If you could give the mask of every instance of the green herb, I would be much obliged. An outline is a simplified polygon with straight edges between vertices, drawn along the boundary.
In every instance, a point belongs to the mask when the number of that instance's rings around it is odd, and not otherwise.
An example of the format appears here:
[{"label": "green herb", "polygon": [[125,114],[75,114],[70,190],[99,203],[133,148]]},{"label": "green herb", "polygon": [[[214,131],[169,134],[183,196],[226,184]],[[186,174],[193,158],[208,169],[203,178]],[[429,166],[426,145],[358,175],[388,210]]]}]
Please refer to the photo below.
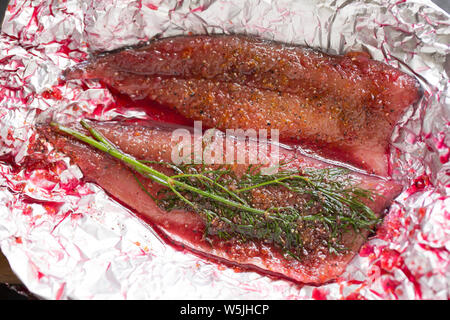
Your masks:
[{"label": "green herb", "polygon": [[[58,130],[74,137],[116,158],[144,177],[148,178],[164,186],[156,196],[152,196],[136,176],[137,181],[144,190],[160,207],[169,212],[175,209],[184,209],[193,210],[201,216],[205,223],[205,238],[211,240],[214,235],[225,240],[234,238],[244,241],[259,240],[273,245],[284,251],[287,256],[301,260],[305,250],[312,246],[325,243],[330,253],[337,253],[347,250],[343,244],[343,235],[350,230],[357,232],[373,229],[380,221],[375,214],[362,200],[373,200],[371,192],[354,186],[355,183],[346,169],[338,168],[295,170],[282,166],[277,173],[270,175],[261,174],[259,166],[249,166],[244,174],[238,177],[229,166],[208,167],[204,164],[198,165],[185,164],[177,165],[165,162],[139,160],[121,151],[87,123],[82,121],[82,125],[90,132],[90,136],[52,122]],[[174,171],[174,175],[167,175],[151,167],[151,163],[167,166]],[[295,197],[296,201],[278,205],[276,200],[277,192],[281,195],[282,199]],[[260,203],[264,196],[257,196],[261,192],[271,195],[269,202],[275,205]]]}]

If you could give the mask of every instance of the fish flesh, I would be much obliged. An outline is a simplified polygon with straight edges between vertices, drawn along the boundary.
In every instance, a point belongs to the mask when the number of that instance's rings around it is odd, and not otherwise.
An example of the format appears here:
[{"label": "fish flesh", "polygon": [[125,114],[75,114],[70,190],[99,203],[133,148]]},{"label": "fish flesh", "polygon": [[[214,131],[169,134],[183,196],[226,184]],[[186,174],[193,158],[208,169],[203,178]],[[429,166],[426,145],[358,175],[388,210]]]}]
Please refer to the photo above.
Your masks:
[{"label": "fish flesh", "polygon": [[206,35],[166,38],[153,41],[146,45],[98,55],[87,61],[67,70],[64,74],[65,79],[97,79],[135,100],[148,99],[176,110],[187,118],[202,121],[204,127],[227,129],[278,129],[281,140],[298,142],[304,149],[312,150],[325,157],[351,164],[368,172],[384,176],[388,175],[388,154],[390,138],[395,125],[406,109],[417,101],[421,93],[417,80],[399,70],[370,58],[367,53],[353,52],[342,55],[332,55],[308,48],[261,40],[253,37],[221,35]]},{"label": "fish flesh", "polygon": [[[86,181],[96,183],[115,199],[132,210],[157,230],[163,239],[174,246],[214,261],[275,277],[288,279],[298,283],[321,284],[334,279],[340,275],[366,239],[367,231],[355,232],[351,229],[345,232],[342,238],[342,243],[347,249],[338,253],[331,252],[324,241],[324,230],[319,224],[304,225],[301,234],[303,249],[302,259],[294,259],[272,242],[259,239],[244,241],[239,237],[223,238],[213,232],[205,237],[206,222],[202,215],[188,208],[175,208],[169,211],[162,208],[154,201],[165,187],[152,180],[140,175],[122,162],[74,138],[47,124],[37,126],[39,137],[33,147],[35,152],[41,154],[48,141],[57,150],[69,156],[72,162],[80,167]],[[162,162],[173,163],[173,150],[180,150],[180,145],[189,145],[193,148],[198,135],[191,130],[191,139],[173,139],[174,129],[162,124],[151,122],[110,121],[106,122],[97,122],[89,121],[90,125],[123,152],[143,161],[151,162],[153,167],[168,174],[173,173],[172,168],[159,164]],[[378,215],[382,215],[384,211],[401,191],[401,186],[391,180],[349,171],[343,177],[350,178],[353,185],[373,192],[373,201],[363,200]],[[299,154],[295,151],[280,147],[273,158],[270,153],[276,149],[269,145],[267,155],[262,161],[267,166],[285,164],[280,170],[308,170],[333,169],[333,165]],[[289,190],[276,186],[256,190],[252,194],[252,202],[256,207],[266,210],[278,203],[280,206],[295,205],[306,206],[306,196],[293,197]],[[249,155],[260,150],[262,141],[227,136],[218,131],[214,131],[209,143],[202,144],[202,151],[211,150],[220,154],[228,143],[234,144],[233,154],[245,152]],[[235,161],[231,166],[231,170],[238,178],[242,178],[249,167],[248,163],[239,163]],[[70,127],[86,134],[87,130],[78,124],[71,124]],[[213,224],[213,228],[220,228],[220,224]],[[314,212],[304,212],[309,215]]]},{"label": "fish flesh", "polygon": [[[285,278],[300,283],[321,284],[336,278],[344,271],[347,264],[357,252],[367,236],[366,232],[356,233],[349,229],[341,240],[347,249],[343,253],[333,254],[323,242],[323,228],[302,228],[304,252],[301,260],[291,258],[269,241],[243,241],[239,238],[223,239],[215,235],[205,237],[205,220],[193,210],[177,209],[166,211],[157,205],[153,197],[158,197],[161,185],[144,177],[136,178],[139,173],[135,172],[121,162],[111,156],[73,138],[48,125],[38,126],[39,138],[35,147],[35,152],[42,152],[43,142],[48,141],[58,150],[68,155],[73,163],[79,166],[87,181],[96,183],[114,198],[131,209],[151,225],[171,244],[212,260],[262,273],[266,275]],[[179,150],[180,141],[173,139],[173,129],[152,123],[104,122],[91,122],[91,126],[102,134],[124,153],[146,161],[161,162],[171,162],[173,150]],[[374,199],[368,204],[373,211],[380,215],[401,190],[400,186],[392,181],[348,171],[353,182],[360,187],[374,192]],[[280,148],[276,158],[268,156],[266,165],[271,165],[270,161],[287,163],[288,168],[319,169],[330,168],[330,164],[300,155],[291,150]],[[254,194],[254,204],[264,209],[277,202],[281,205],[287,205],[293,201],[292,195],[281,187],[264,189]],[[225,146],[224,140],[232,139],[235,146],[234,153],[253,152],[258,149],[260,141],[234,139],[217,133],[212,143],[202,146],[203,150],[208,146],[218,152]],[[241,178],[248,164],[233,163],[232,170]],[[182,140],[186,144],[194,144],[196,137],[194,132],[191,140]],[[76,124],[71,127],[86,133],[84,128]],[[166,171],[171,168],[161,167],[156,163],[157,170]]]}]

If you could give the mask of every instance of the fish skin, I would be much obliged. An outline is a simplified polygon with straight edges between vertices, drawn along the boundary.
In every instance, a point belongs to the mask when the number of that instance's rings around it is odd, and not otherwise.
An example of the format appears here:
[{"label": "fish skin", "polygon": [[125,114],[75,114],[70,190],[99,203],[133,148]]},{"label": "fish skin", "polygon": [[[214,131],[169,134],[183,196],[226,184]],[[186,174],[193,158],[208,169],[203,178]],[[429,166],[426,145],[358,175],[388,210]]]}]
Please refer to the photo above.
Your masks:
[{"label": "fish skin", "polygon": [[[168,213],[159,208],[137,183],[135,175],[129,168],[110,156],[59,132],[47,125],[40,125],[38,129],[39,136],[49,142],[58,150],[70,157],[72,162],[80,167],[86,180],[97,184],[113,197],[130,208],[162,233],[164,238],[170,243],[200,256],[225,264],[259,272],[266,275],[284,278],[298,283],[321,284],[332,280],[341,275],[347,265],[357,252],[364,241],[366,235],[356,235],[352,232],[347,232],[344,241],[350,249],[348,253],[337,255],[315,255],[301,262],[294,259],[286,259],[280,251],[269,244],[256,241],[236,244],[233,240],[225,241],[213,239],[212,244],[203,238],[204,224],[199,215],[189,211],[175,210]],[[99,123],[91,122],[92,126],[122,150],[140,159],[160,161],[170,161],[170,151],[176,144],[171,138],[172,131],[153,125],[112,122]],[[362,188],[373,190],[379,195],[370,206],[377,214],[381,214],[401,190],[401,186],[391,181],[354,172],[353,176]],[[300,155],[290,150],[283,149],[279,152],[281,159],[290,160],[289,166],[293,168],[303,167],[312,168],[322,168],[332,166],[317,160]],[[160,187],[155,183],[143,178],[140,181],[155,195]],[[245,146],[251,152],[253,147],[250,141],[248,145],[236,145],[236,150],[242,151]],[[80,125],[72,125],[76,130],[85,131]],[[236,168],[237,173],[245,165]],[[36,140],[40,143],[44,142],[40,139]]]},{"label": "fish skin", "polygon": [[134,99],[149,99],[175,109],[187,118],[202,121],[205,126],[221,129],[279,129],[281,139],[297,141],[303,146],[311,149],[326,157],[352,164],[369,172],[384,176],[388,175],[388,154],[390,138],[393,128],[406,108],[418,100],[420,93],[418,82],[412,77],[392,67],[369,58],[367,54],[359,52],[351,52],[345,55],[329,55],[313,49],[260,40],[249,37],[220,35],[165,38],[137,48],[131,48],[108,54],[100,55],[65,72],[65,79],[98,79]]}]

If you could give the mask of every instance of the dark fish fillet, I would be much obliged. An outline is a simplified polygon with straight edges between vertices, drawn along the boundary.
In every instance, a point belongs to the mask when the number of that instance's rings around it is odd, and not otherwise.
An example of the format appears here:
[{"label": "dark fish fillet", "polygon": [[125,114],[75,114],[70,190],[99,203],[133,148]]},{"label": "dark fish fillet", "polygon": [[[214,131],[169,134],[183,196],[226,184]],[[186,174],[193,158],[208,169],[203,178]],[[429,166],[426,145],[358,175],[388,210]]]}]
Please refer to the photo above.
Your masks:
[{"label": "dark fish fillet", "polygon": [[346,162],[376,174],[388,175],[387,156],[390,137],[394,126],[405,109],[419,99],[420,90],[416,80],[400,71],[385,64],[370,59],[367,54],[354,52],[341,56],[328,55],[315,50],[239,36],[194,36],[169,38],[155,41],[143,47],[123,50],[114,53],[102,55],[65,72],[66,79],[98,79],[134,99],[150,99],[175,109],[188,118],[203,121],[205,126],[223,129],[279,129],[281,139],[297,141],[327,157]]},{"label": "dark fish fillet", "polygon": [[[278,248],[269,243],[258,241],[243,242],[236,239],[223,240],[213,236],[207,241],[204,236],[205,224],[198,214],[190,211],[178,210],[167,212],[158,207],[137,182],[135,175],[130,169],[108,155],[97,151],[91,147],[62,134],[51,127],[43,125],[38,128],[39,135],[53,144],[56,149],[65,153],[80,167],[86,180],[96,183],[112,196],[132,209],[163,234],[172,244],[186,248],[198,255],[229,264],[260,272],[264,274],[287,278],[293,281],[303,283],[320,284],[334,279],[340,275],[365,240],[366,234],[356,234],[351,231],[345,233],[343,243],[350,249],[346,252],[341,254],[331,254],[325,249],[324,244],[314,240],[305,243],[305,257],[301,261],[288,257]],[[90,124],[123,151],[139,159],[171,162],[171,153],[177,142],[172,140],[172,130],[151,124],[141,124],[111,122]],[[400,192],[400,186],[393,182],[371,176],[350,173],[358,186],[378,193],[374,202],[370,202],[370,207],[379,215]],[[282,148],[279,152],[280,161],[288,162],[288,168],[328,168],[330,165]],[[265,190],[262,195],[253,195],[261,208],[266,203],[271,206],[275,203],[287,204],[292,199],[279,188]],[[256,152],[259,143],[250,141],[236,141],[234,152]],[[162,186],[141,177],[140,181],[155,197]],[[249,166],[244,164],[235,164],[233,171],[239,176]],[[223,148],[224,137],[218,134],[214,151]],[[314,239],[317,230],[306,229],[303,237]],[[74,125],[79,131],[84,130],[80,126]]]}]

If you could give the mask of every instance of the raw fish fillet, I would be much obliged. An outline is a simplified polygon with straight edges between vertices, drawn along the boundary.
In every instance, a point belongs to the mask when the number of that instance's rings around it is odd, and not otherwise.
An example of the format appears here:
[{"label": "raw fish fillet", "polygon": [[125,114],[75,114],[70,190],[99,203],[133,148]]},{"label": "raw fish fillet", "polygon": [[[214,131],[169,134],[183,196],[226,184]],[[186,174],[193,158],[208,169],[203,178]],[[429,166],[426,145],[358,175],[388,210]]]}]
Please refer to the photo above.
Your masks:
[{"label": "raw fish fillet", "polygon": [[[69,156],[72,162],[80,167],[86,180],[97,184],[113,197],[136,213],[156,229],[166,241],[178,248],[182,248],[207,259],[228,265],[259,272],[265,275],[285,278],[298,283],[321,284],[334,279],[340,275],[366,239],[367,232],[358,233],[348,230],[344,235],[342,240],[347,250],[341,253],[330,253],[320,235],[322,231],[313,227],[303,229],[304,254],[301,260],[292,258],[269,241],[245,241],[235,238],[225,240],[213,234],[206,239],[205,234],[205,223],[199,214],[190,210],[175,209],[169,212],[161,209],[147,193],[151,193],[155,198],[162,186],[142,176],[137,180],[136,175],[131,169],[111,156],[60,132],[54,127],[43,124],[38,127],[39,138],[35,148],[36,153],[42,152],[48,140],[57,150]],[[193,143],[197,137],[194,133],[191,140],[182,142],[172,139],[172,129],[156,123],[128,122],[89,122],[91,126],[100,132],[110,141],[124,152],[142,160],[172,162],[172,151],[183,143],[188,144]],[[376,177],[348,171],[348,175],[352,178],[356,186],[374,192],[374,201],[366,203],[377,215],[381,215],[401,190],[400,186],[392,181]],[[318,169],[331,168],[331,165],[302,155],[294,151],[280,148],[275,158],[268,154],[264,160],[268,166],[282,162],[287,164],[279,170],[298,169]],[[265,188],[259,193],[253,194],[255,206],[264,209],[277,203],[281,205],[287,205],[296,200],[282,187]],[[231,138],[235,144],[234,153],[257,152],[260,141],[242,140],[223,135],[217,132],[209,145],[215,152],[220,152]],[[239,178],[248,167],[247,163],[234,163],[231,168]],[[85,129],[74,123],[71,127],[86,133]],[[155,168],[162,171],[170,170],[155,163]]]},{"label": "raw fish fillet", "polygon": [[97,56],[65,72],[65,79],[98,79],[133,99],[149,99],[176,110],[187,118],[202,121],[204,126],[222,129],[278,129],[282,140],[299,142],[304,148],[312,150],[326,157],[348,163],[372,173],[388,176],[388,157],[389,143],[393,128],[407,107],[416,102],[420,94],[418,82],[412,77],[392,67],[369,58],[367,54],[359,52],[351,52],[345,55],[329,55],[313,49],[260,40],[248,37],[220,35],[165,38],[137,48],[130,48]]}]

